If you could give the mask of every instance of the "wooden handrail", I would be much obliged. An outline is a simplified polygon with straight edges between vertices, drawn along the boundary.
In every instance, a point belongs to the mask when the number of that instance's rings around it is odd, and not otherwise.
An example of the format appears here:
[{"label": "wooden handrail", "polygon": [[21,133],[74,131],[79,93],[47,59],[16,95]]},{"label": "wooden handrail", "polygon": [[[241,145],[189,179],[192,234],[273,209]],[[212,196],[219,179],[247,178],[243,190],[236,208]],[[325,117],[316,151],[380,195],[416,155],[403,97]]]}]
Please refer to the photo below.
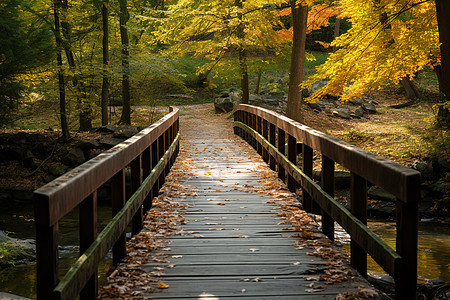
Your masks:
[{"label": "wooden handrail", "polygon": [[[338,222],[351,236],[351,263],[363,276],[367,277],[367,254],[371,255],[378,264],[395,279],[396,299],[415,299],[417,280],[417,250],[418,202],[420,198],[420,173],[352,145],[308,127],[279,114],[263,108],[241,104],[234,110],[234,121],[235,133],[242,137],[262,155],[268,152],[269,156],[268,162],[275,159],[279,178],[286,181],[291,192],[295,190],[295,182],[299,183],[303,191],[303,207],[307,212],[322,213],[322,230],[330,239],[334,241],[334,221]],[[393,249],[367,227],[367,182],[375,184],[397,196],[397,239],[396,250]],[[351,171],[351,212],[334,199],[334,167],[335,161]],[[311,179],[312,175],[313,149],[322,153],[322,182],[320,186]],[[298,141],[302,143],[303,171],[296,166]],[[268,128],[270,141],[266,140]],[[286,138],[288,142],[288,150],[285,149]]]},{"label": "wooden handrail", "polygon": [[[97,291],[97,269],[100,261],[112,247],[113,251],[113,260],[116,265],[125,255],[125,230],[132,220],[134,234],[142,229],[142,207],[150,208],[152,198],[156,196],[179,150],[179,110],[171,108],[170,113],[158,121],[127,140],[42,187],[34,191],[35,207],[37,271],[37,299],[75,299],[80,293],[80,299],[96,299]],[[80,209],[80,257],[58,285],[58,221],[78,205]],[[113,219],[97,237],[97,189],[110,179],[112,184]],[[133,194],[129,200],[125,199],[125,170],[126,166],[131,166],[131,185]]]}]

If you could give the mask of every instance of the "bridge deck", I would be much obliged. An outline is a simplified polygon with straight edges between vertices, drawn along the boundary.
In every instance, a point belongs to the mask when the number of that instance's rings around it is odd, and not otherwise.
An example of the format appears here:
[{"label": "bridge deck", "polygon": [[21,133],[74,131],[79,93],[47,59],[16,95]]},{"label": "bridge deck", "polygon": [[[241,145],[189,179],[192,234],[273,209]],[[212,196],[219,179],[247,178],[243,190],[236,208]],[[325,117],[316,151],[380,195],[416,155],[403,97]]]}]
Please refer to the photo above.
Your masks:
[{"label": "bridge deck", "polygon": [[192,168],[188,171],[193,175],[182,185],[191,187],[192,195],[173,199],[188,204],[185,216],[187,222],[183,227],[186,235],[171,237],[168,247],[163,249],[170,262],[164,263],[150,262],[141,266],[145,271],[151,272],[165,269],[159,280],[170,287],[147,295],[154,299],[333,299],[340,293],[358,290],[358,286],[368,286],[360,277],[354,277],[343,283],[326,284],[322,281],[312,280],[326,274],[328,260],[305,254],[312,250],[307,247],[298,247],[298,239],[291,236],[298,232],[284,230],[290,224],[279,224],[282,220],[279,215],[281,209],[275,205],[277,197],[255,191],[265,186],[264,174],[267,170],[262,170],[261,161],[249,146],[233,135],[230,123],[217,125],[209,120],[214,116],[205,117],[197,116],[194,118],[184,118],[181,125],[183,138],[182,147],[189,147],[189,157],[182,157],[178,159],[189,159]]}]

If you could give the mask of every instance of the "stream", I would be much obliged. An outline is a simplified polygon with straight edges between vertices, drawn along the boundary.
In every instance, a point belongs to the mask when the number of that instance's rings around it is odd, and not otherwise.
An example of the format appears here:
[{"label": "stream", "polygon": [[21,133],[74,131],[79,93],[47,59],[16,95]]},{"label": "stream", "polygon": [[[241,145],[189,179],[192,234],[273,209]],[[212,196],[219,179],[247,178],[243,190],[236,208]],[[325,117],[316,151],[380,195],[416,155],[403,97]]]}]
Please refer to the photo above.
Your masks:
[{"label": "stream", "polygon": [[[450,281],[450,225],[431,222],[421,222],[419,226],[419,234],[418,271],[420,279],[430,279],[439,278],[445,281]],[[33,209],[31,205],[24,205],[22,201],[19,205],[4,206],[0,211],[0,230],[7,232],[10,237],[21,239],[35,239],[35,233],[33,215]],[[6,292],[30,298],[35,298],[35,264],[31,263],[11,268],[0,270],[0,292]],[[74,210],[60,221],[60,275],[65,273],[78,256],[78,247],[74,246],[78,244],[78,211]],[[369,220],[369,227],[386,241],[390,246],[395,248],[395,222],[380,220]],[[111,218],[111,210],[107,204],[99,202],[98,215],[98,223],[101,230]],[[108,254],[99,267],[99,284],[107,283],[105,274],[112,270],[111,254]],[[343,244],[343,248],[348,251],[350,238],[344,231],[337,226],[336,231],[336,240]],[[384,274],[382,269],[369,257],[368,264],[369,274],[376,277]]]}]

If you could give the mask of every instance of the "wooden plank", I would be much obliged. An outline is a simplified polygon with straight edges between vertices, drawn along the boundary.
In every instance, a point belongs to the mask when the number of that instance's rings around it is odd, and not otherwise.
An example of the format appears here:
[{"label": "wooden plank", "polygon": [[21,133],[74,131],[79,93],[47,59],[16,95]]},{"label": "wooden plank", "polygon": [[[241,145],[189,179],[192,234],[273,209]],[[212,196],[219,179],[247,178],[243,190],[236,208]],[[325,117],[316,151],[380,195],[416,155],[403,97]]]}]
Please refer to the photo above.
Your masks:
[{"label": "wooden plank", "polygon": [[147,178],[146,178],[141,186],[125,204],[123,208],[119,211],[98,236],[94,242],[80,257],[70,269],[56,287],[53,294],[55,299],[74,299],[81,289],[92,275],[96,269],[100,261],[123,234],[126,228],[150,191],[153,185],[164,169],[169,162],[176,149],[179,142],[180,137],[178,134],[177,137]]},{"label": "wooden plank", "polygon": [[37,300],[47,300],[52,293],[52,291],[58,280],[58,223],[57,223],[50,227],[36,223],[36,258],[37,262],[36,273],[36,284]]},{"label": "wooden plank", "polygon": [[36,223],[49,226],[54,224],[63,216],[77,206],[80,202],[91,194],[95,190],[111,178],[111,174],[115,174],[126,166],[165,131],[179,116],[178,109],[174,109],[174,111],[165,116],[158,121],[122,143],[101,154],[42,187],[38,189],[34,192],[35,202],[35,215]]},{"label": "wooden plank", "polygon": [[236,109],[246,111],[272,123],[311,148],[318,151],[357,174],[363,177],[370,182],[383,188],[403,201],[410,201],[416,204],[420,199],[420,194],[413,192],[414,186],[420,184],[420,172],[401,165],[387,159],[378,157],[374,154],[347,143],[334,137],[325,134],[288,118],[275,112],[262,108],[244,104],[240,104]]}]

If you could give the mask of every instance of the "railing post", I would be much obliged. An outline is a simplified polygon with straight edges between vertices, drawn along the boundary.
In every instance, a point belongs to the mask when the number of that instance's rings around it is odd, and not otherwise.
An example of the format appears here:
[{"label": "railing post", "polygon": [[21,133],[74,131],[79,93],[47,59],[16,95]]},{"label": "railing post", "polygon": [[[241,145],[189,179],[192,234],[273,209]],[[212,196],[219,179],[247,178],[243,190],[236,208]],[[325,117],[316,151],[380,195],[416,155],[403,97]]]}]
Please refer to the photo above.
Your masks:
[{"label": "railing post", "polygon": [[[294,164],[295,166],[297,162],[297,142],[295,138],[289,134],[288,137],[288,160]],[[296,190],[296,182],[293,176],[289,174],[288,175],[288,188],[291,192],[295,192]]]},{"label": "railing post", "polygon": [[[251,115],[251,128],[257,131],[257,125],[256,121],[257,119],[256,115],[252,114]],[[258,144],[256,140],[256,138],[252,137],[252,146],[257,152],[258,148]]]},{"label": "railing post", "polygon": [[[142,177],[141,173],[142,165],[141,155],[139,155],[134,159],[133,159],[130,165],[131,169],[131,194],[133,194],[138,190],[142,183]],[[143,226],[143,205],[141,205],[133,217],[132,222],[132,235],[136,235],[142,230]]]},{"label": "railing post", "polygon": [[[335,167],[334,161],[330,159],[324,155],[322,155],[322,177],[321,179],[322,183],[322,187],[324,191],[334,198],[334,165]],[[334,221],[329,214],[322,209],[322,231],[330,240],[334,241]]]},{"label": "railing post", "polygon": [[[125,171],[126,170],[122,169],[111,178],[112,194],[112,213],[113,217],[122,209],[125,203],[126,199],[125,176]],[[117,266],[126,255],[126,233],[124,232],[117,240],[113,247],[113,265]]]},{"label": "railing post", "polygon": [[[79,204],[80,244],[80,255],[84,253],[91,245],[97,237],[97,191],[94,191],[89,197]],[[98,287],[98,271],[95,271],[91,278],[88,281],[80,293],[80,299],[85,300],[93,300],[97,299]]]},{"label": "railing post", "polygon": [[[360,220],[363,224],[367,225],[367,181],[363,178],[355,173],[351,172],[351,189],[350,193],[351,201],[351,213]],[[356,269],[363,277],[367,278],[367,255],[366,251],[355,242],[351,239],[351,263],[352,267]]]},{"label": "railing post", "polygon": [[[275,146],[276,144],[276,138],[275,125],[271,123],[270,122],[269,131],[269,141],[271,145]],[[275,171],[276,164],[275,157],[271,155],[270,154],[269,161],[269,165],[271,169]]]},{"label": "railing post", "polygon": [[[248,127],[250,124],[249,117],[249,113],[245,111],[244,112],[244,117],[243,121]],[[243,130],[244,138],[247,142],[248,143],[250,143],[250,135],[246,132],[248,131]]]},{"label": "railing post", "polygon": [[46,226],[36,222],[36,250],[37,270],[36,275],[37,286],[36,291],[38,300],[46,300],[52,298],[53,289],[56,287],[58,280],[58,222],[52,226]]},{"label": "railing post", "polygon": [[[142,161],[143,177],[144,179],[148,177],[151,172],[152,167],[151,166],[151,153],[150,148],[151,150],[151,145],[145,149],[142,154]],[[152,191],[150,191],[144,201],[144,213],[148,211],[151,207],[152,203]]]},{"label": "railing post", "polygon": [[[162,133],[158,138],[158,161],[161,159],[165,152],[165,140],[164,133]],[[165,181],[165,168],[164,170],[161,174],[158,180],[158,186],[159,184],[158,190],[162,187]]]},{"label": "railing post", "polygon": [[[302,167],[303,171],[308,177],[312,177],[313,165],[313,149],[305,144],[306,143],[303,143],[302,156],[303,157],[302,162]],[[307,212],[312,213],[313,211],[313,201],[311,197],[308,192],[306,192],[304,188],[302,191],[303,209]]]},{"label": "railing post", "polygon": [[[268,140],[268,134],[269,136],[268,129],[269,131],[268,121],[264,119],[262,119],[262,134],[265,139]],[[269,160],[269,155],[268,150],[267,150],[264,148],[262,148],[262,154],[263,160],[267,163]]]},{"label": "railing post", "polygon": [[[256,116],[256,131],[260,134],[262,134],[262,118],[258,116]],[[264,155],[263,154],[263,148],[261,143],[257,142],[257,151],[260,156]]]},{"label": "railing post", "polygon": [[417,279],[417,272],[418,224],[418,203],[420,199],[420,180],[419,176],[408,178],[408,182],[404,184],[405,188],[408,192],[408,198],[404,200],[397,199],[396,211],[397,213],[397,227],[396,252],[402,257],[400,265],[394,275],[395,283],[396,299],[416,299]]},{"label": "railing post", "polygon": [[[151,146],[151,169],[153,169],[155,167],[159,160],[159,145],[160,139],[158,138],[159,139],[155,139]],[[157,197],[159,192],[160,186],[159,182],[159,178],[158,178],[153,185],[152,194],[153,197]]]},{"label": "railing post", "polygon": [[[278,129],[278,149],[281,154],[285,155],[286,153],[285,145],[286,141],[285,131],[279,128]],[[286,178],[286,173],[284,168],[279,162],[278,165],[278,177],[279,177],[281,181],[285,182]]]}]

